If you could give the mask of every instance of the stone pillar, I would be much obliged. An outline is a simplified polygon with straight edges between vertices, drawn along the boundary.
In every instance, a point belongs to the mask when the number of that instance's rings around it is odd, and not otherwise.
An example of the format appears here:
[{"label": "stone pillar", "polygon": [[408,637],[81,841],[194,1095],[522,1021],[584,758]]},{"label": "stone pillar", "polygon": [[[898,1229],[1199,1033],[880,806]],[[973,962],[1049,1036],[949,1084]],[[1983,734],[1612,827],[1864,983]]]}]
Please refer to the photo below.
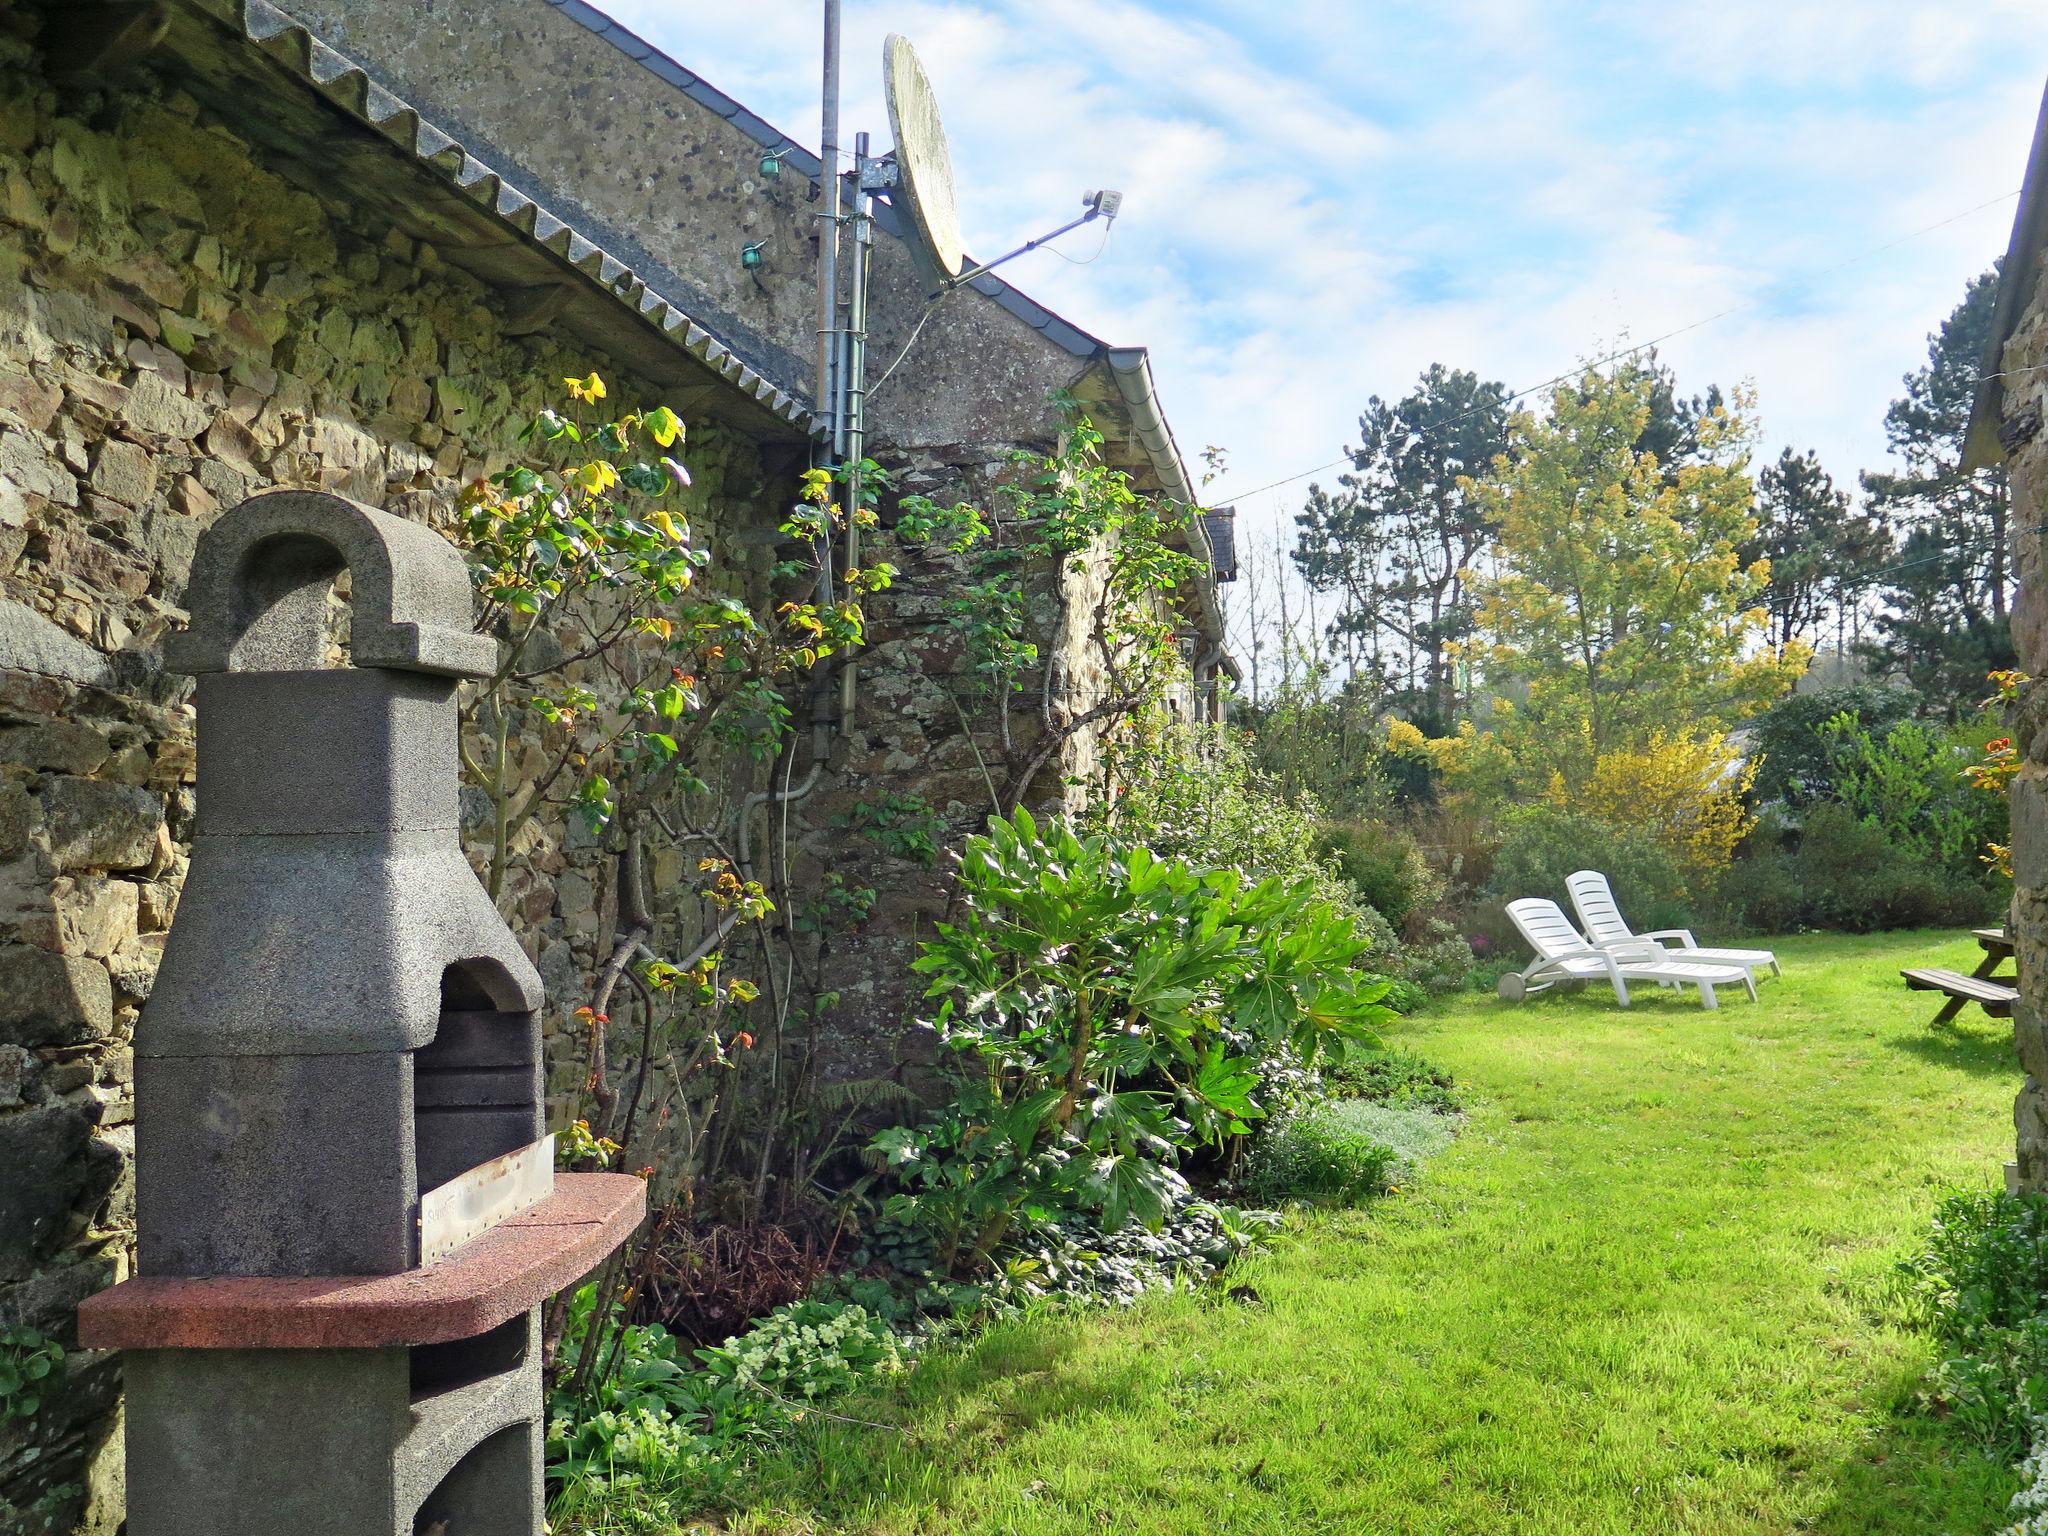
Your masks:
[{"label": "stone pillar", "polygon": [[2011,497],[2008,517],[2019,589],[2011,617],[2019,668],[2030,677],[2013,712],[2011,733],[2024,762],[2013,784],[2011,844],[2015,881],[2013,910],[2020,997],[2014,1012],[2015,1042],[2025,1079],[2015,1105],[2017,1186],[2027,1190],[2048,1191],[2048,537],[2034,530],[2048,520],[2048,436],[2041,429],[2048,374],[2040,366],[2048,349],[2048,300],[2037,289],[2034,302],[2013,332],[2002,354],[2006,380],[2000,438],[2007,455]]}]

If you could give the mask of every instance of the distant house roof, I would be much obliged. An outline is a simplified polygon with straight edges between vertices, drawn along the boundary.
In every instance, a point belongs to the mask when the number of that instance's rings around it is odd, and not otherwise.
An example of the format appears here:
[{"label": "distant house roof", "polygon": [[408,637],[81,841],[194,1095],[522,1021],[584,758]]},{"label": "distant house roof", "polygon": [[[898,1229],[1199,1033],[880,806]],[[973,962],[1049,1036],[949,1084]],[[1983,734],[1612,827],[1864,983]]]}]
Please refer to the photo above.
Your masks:
[{"label": "distant house roof", "polygon": [[1965,454],[1965,467],[1982,468],[2003,460],[2006,450],[1999,438],[2004,409],[2005,381],[2001,376],[2003,349],[2032,302],[2040,274],[2044,247],[2048,247],[2048,93],[2044,93],[2042,110],[2038,118],[2010,242],[2000,272],[1991,342],[1981,368],[1982,378],[1975,396]]},{"label": "distant house roof", "polygon": [[1212,564],[1218,582],[1234,582],[1238,576],[1238,561],[1235,530],[1236,510],[1234,506],[1204,510],[1202,520],[1210,545]]}]

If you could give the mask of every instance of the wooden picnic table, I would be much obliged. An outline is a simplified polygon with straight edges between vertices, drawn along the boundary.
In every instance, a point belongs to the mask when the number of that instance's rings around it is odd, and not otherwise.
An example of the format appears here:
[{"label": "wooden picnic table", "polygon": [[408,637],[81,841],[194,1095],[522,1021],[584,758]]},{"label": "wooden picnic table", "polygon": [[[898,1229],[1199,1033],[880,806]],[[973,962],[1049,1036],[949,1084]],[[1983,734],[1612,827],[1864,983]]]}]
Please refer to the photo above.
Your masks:
[{"label": "wooden picnic table", "polygon": [[1931,1023],[1944,1024],[1968,1003],[1976,1003],[1993,1017],[2010,1017],[2018,997],[2015,972],[1998,974],[2000,965],[2014,957],[2014,939],[2001,928],[1980,928],[1971,932],[1985,954],[1970,976],[1939,968],[1911,968],[1900,971],[1909,989],[1941,993],[1948,999]]},{"label": "wooden picnic table", "polygon": [[2010,980],[2012,976],[1996,977],[1998,966],[2014,958],[2015,942],[2011,935],[1999,928],[1980,928],[1973,931],[1973,936],[1984,951],[1984,957],[1972,974],[1974,978]]}]

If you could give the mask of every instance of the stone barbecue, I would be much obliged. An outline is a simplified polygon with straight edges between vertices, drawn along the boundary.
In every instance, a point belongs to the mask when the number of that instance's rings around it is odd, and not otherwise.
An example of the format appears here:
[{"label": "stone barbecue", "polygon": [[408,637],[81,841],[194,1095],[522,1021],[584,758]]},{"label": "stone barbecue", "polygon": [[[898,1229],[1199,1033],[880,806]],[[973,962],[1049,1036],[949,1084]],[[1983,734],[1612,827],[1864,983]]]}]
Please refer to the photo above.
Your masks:
[{"label": "stone barbecue", "polygon": [[[169,664],[197,677],[199,821],[186,888],[136,1040],[138,1276],[80,1308],[81,1341],[127,1351],[129,1532],[157,1536],[273,1528],[310,1533],[538,1533],[542,1526],[539,1301],[592,1268],[630,1233],[645,1209],[641,1181],[618,1175],[555,1176],[542,1116],[539,977],[465,861],[459,839],[456,687],[496,665],[496,643],[471,631],[468,573],[454,548],[428,528],[328,493],[279,491],[247,500],[206,529],[194,560],[190,628],[169,647]],[[348,578],[345,634],[330,623],[342,574]]]}]

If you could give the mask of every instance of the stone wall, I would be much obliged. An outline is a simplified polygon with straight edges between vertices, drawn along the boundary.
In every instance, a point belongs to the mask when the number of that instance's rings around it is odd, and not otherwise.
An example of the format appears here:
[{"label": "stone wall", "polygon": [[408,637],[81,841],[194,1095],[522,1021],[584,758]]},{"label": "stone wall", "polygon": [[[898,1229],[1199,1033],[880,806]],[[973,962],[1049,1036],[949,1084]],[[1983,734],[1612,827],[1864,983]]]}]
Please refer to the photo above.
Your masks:
[{"label": "stone wall", "polygon": [[[126,1275],[132,1222],[130,1039],[177,903],[194,804],[190,681],[162,672],[160,642],[176,625],[197,534],[218,511],[270,486],[320,486],[445,527],[458,489],[504,457],[518,422],[595,367],[621,404],[662,398],[607,351],[608,334],[533,327],[530,293],[503,295],[381,217],[349,186],[306,174],[180,89],[174,68],[129,75],[117,89],[52,89],[21,14],[0,0],[0,1329],[24,1327],[69,1344],[77,1301]],[[853,719],[833,734],[817,791],[788,807],[790,919],[833,880],[873,897],[866,921],[833,932],[817,958],[820,980],[841,999],[824,1020],[824,1076],[901,1078],[919,1064],[901,1026],[916,1004],[907,963],[947,903],[944,850],[981,825],[1012,764],[1040,740],[1042,705],[1076,714],[1101,693],[1084,621],[1097,575],[1086,564],[1026,576],[1029,612],[1052,677],[1004,714],[978,699],[943,604],[963,572],[947,557],[896,553],[905,574],[875,603]],[[876,449],[908,491],[990,504],[1013,449],[1052,450],[1048,389],[1071,381],[1078,359],[976,294],[945,307],[878,414],[899,429]],[[577,1036],[563,1026],[612,940],[612,860],[575,826],[541,821],[525,832],[501,902],[548,984],[551,1121],[559,1126],[586,1086]],[[0,1418],[0,1530],[112,1532],[122,1518],[116,1362],[74,1351],[64,1387],[29,1421]],[[790,452],[690,413],[691,520],[723,566],[758,597],[776,552],[772,527],[794,493]],[[650,861],[667,946],[687,949],[698,919],[683,851],[666,847]],[[717,115],[672,104],[700,178],[740,166],[749,153]],[[862,827],[867,810],[892,802],[930,808],[939,855],[911,857]],[[884,350],[920,308],[899,249],[886,243],[877,260]],[[722,272],[727,242],[711,227],[672,219],[647,233],[669,256]],[[799,337],[808,311],[784,289],[809,283],[801,256],[779,250],[771,332]],[[1087,750],[1081,742],[1038,775],[1033,805],[1071,801]],[[747,228],[762,188],[705,199],[701,216]],[[755,858],[764,867],[777,838],[766,813],[755,817]],[[777,207],[778,227],[808,227],[809,207]],[[751,285],[717,295],[738,310],[761,296]],[[801,779],[811,762],[801,736],[789,765]],[[550,38],[573,54],[582,32]]]},{"label": "stone wall", "polygon": [[[2014,917],[2021,997],[2014,1014],[2015,1040],[2025,1080],[2015,1106],[2018,1182],[2027,1189],[2048,1191],[2048,797],[2048,638],[2048,537],[2029,531],[2014,537],[2019,591],[2012,614],[2019,667],[2035,679],[2025,686],[2011,723],[2025,763],[2013,785],[2011,845],[2015,877]],[[2048,395],[2048,288],[2036,278],[2034,301],[2009,338],[2003,352],[2003,416],[2010,445],[2011,527],[2032,530],[2048,521],[2048,438],[2039,428]]]},{"label": "stone wall", "polygon": [[[808,398],[815,382],[817,215],[808,177],[790,169],[770,180],[758,170],[771,127],[697,81],[698,95],[656,72],[645,43],[623,52],[552,0],[444,0],[396,7],[387,0],[290,0],[283,8],[377,80],[486,156],[530,194],[680,294],[724,335]],[[903,242],[888,230],[901,222],[885,208],[871,257],[870,350],[877,378],[917,332],[912,360],[868,397],[868,425],[875,445],[965,466],[1017,445],[1050,439],[1057,426],[1050,394],[1075,387],[1089,360],[976,289],[956,290],[927,316],[927,294]],[[478,40],[490,39],[493,70],[487,89],[477,77]],[[842,65],[850,81],[876,68],[880,61],[848,54]],[[874,129],[878,154],[886,145],[886,123],[847,123],[846,153],[856,126]],[[761,243],[762,268],[742,268],[741,247]],[[814,134],[816,120],[781,126]]]},{"label": "stone wall", "polygon": [[[76,1302],[125,1274],[132,1209],[131,1033],[175,909],[193,806],[190,682],[160,670],[160,639],[185,617],[180,605],[196,534],[218,510],[271,485],[319,486],[430,520],[448,516],[456,489],[511,447],[512,428],[572,375],[598,368],[628,401],[638,388],[591,338],[508,335],[495,295],[398,231],[367,222],[340,187],[324,202],[274,174],[260,153],[176,90],[142,79],[64,112],[25,43],[0,37],[0,1327],[29,1327],[68,1343]],[[30,1420],[0,1418],[0,1530],[111,1532],[121,1518],[114,1362],[74,1353],[67,1386]],[[571,1005],[612,925],[604,863],[564,828],[537,827],[505,902],[548,979],[557,1009]],[[765,566],[769,544],[740,534],[766,525],[792,488],[768,482],[754,443],[714,424],[691,422],[692,520],[733,560]],[[580,1076],[562,1059],[551,1087],[566,1098]]]},{"label": "stone wall", "polygon": [[[1105,686],[1087,621],[1099,591],[1100,561],[1023,571],[1026,632],[1041,656],[1004,709],[989,694],[945,609],[950,595],[970,576],[964,560],[891,546],[884,553],[904,571],[892,589],[867,603],[870,643],[861,655],[853,723],[832,740],[828,774],[798,810],[796,849],[800,890],[832,878],[874,895],[868,921],[834,935],[826,982],[839,994],[825,1068],[833,1079],[900,1077],[924,1064],[922,1035],[904,1027],[919,1011],[922,980],[909,969],[920,941],[948,916],[950,851],[980,830],[1011,788],[1018,766],[1046,740],[1046,708],[1070,718],[1101,699]],[[997,489],[1028,470],[993,454],[882,451],[882,461],[895,477],[895,494],[884,499],[883,521],[892,521],[896,498],[918,492],[946,505],[963,500],[988,510],[1003,505]],[[1063,744],[1034,777],[1023,802],[1038,812],[1079,806],[1081,777],[1093,767],[1093,732],[1084,730]],[[864,830],[876,808],[915,805],[938,823],[937,856],[927,861],[893,850],[881,830]],[[1049,454],[1056,444],[1048,440],[1024,446]]]}]

